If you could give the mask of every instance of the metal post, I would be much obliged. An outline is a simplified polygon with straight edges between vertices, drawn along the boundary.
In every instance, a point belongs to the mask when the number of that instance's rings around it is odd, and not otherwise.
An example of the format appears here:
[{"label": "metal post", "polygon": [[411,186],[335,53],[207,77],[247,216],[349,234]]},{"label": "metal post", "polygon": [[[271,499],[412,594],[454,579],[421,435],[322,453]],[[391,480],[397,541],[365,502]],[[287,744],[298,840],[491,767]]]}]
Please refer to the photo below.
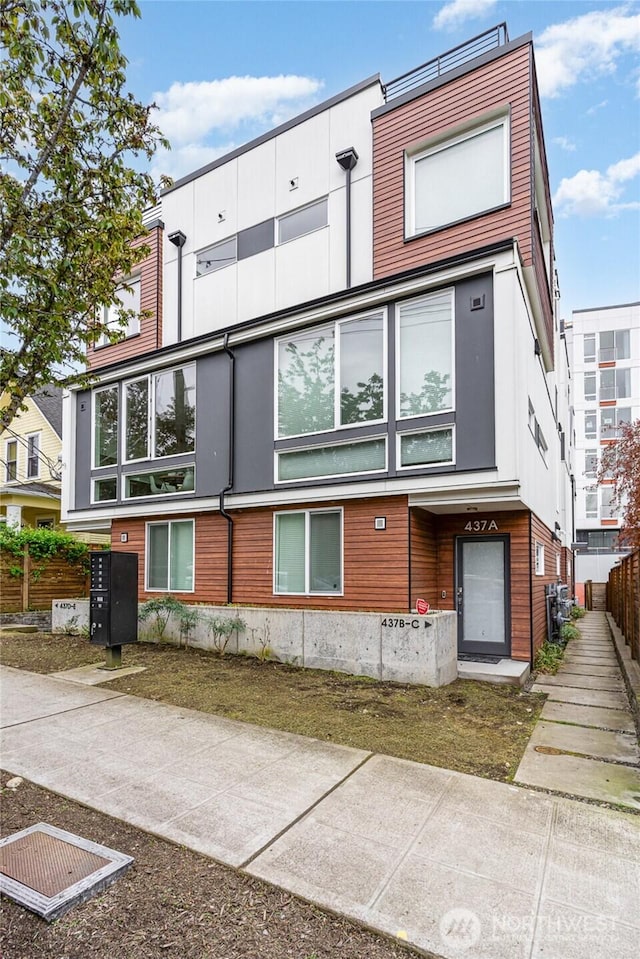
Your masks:
[{"label": "metal post", "polygon": [[106,658],[105,666],[99,667],[108,670],[114,670],[122,667],[122,645],[116,646],[108,646],[105,648]]}]

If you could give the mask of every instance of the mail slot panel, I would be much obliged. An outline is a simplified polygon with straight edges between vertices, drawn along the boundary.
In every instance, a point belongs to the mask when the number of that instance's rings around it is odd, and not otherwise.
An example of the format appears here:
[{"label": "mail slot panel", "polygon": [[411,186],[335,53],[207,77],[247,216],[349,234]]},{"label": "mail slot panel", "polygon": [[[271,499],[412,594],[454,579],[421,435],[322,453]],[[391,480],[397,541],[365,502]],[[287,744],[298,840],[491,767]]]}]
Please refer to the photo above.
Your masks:
[{"label": "mail slot panel", "polygon": [[90,553],[90,642],[97,645],[112,647],[137,642],[138,584],[138,556],[134,553],[102,551]]}]

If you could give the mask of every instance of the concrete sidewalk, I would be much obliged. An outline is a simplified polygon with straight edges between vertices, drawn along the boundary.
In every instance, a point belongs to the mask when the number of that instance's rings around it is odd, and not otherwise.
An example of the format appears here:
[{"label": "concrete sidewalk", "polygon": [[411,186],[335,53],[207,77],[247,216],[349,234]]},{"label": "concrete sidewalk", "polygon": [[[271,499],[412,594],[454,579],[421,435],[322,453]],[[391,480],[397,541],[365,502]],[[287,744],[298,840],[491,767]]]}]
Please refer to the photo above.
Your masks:
[{"label": "concrete sidewalk", "polygon": [[603,801],[640,811],[640,755],[633,717],[606,613],[591,611],[577,623],[581,636],[567,645],[563,662],[556,675],[541,676],[531,689],[547,693],[548,698],[515,776],[516,783],[549,789],[598,801]]},{"label": "concrete sidewalk", "polygon": [[471,776],[260,728],[50,677],[4,668],[2,673],[3,768],[134,825],[187,846],[422,949],[447,957],[579,959],[636,959],[640,932],[640,817]]}]

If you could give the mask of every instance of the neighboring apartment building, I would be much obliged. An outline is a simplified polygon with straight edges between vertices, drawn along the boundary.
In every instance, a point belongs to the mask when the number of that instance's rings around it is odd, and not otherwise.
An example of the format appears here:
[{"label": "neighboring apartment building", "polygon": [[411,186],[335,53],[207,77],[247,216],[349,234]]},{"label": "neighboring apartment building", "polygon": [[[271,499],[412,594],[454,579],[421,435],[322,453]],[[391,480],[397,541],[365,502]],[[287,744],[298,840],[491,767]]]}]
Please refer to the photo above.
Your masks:
[{"label": "neighboring apartment building", "polygon": [[[62,400],[62,389],[55,386],[47,386],[26,399],[26,408],[14,417],[9,427],[0,432],[1,481],[0,486],[0,518],[12,526],[53,527],[59,525],[61,509]],[[0,405],[8,404],[8,395],[0,398]]]},{"label": "neighboring apartment building", "polygon": [[640,302],[629,304],[573,311],[571,326],[566,330],[571,343],[574,382],[576,485],[575,525],[577,542],[583,544],[576,555],[576,578],[580,583],[590,578],[596,582],[606,582],[610,569],[624,550],[618,547],[618,533],[622,524],[619,511],[612,504],[613,480],[596,483],[602,449],[617,440],[620,424],[640,419]]},{"label": "neighboring apartment building", "polygon": [[423,597],[433,608],[458,609],[460,655],[508,657],[528,662],[546,634],[544,586],[571,577],[571,465],[567,429],[570,377],[556,319],[552,213],[531,35],[509,41],[504,25],[385,86],[374,76],[175,183],[163,196],[145,241],[152,249],[140,272],[141,328],[118,344],[97,348],[88,358],[100,377],[95,389],[74,391],[64,404],[69,482],[65,486],[65,517],[74,529],[111,529],[113,548],[139,552],[140,599],[170,591],[186,601],[407,612]]}]

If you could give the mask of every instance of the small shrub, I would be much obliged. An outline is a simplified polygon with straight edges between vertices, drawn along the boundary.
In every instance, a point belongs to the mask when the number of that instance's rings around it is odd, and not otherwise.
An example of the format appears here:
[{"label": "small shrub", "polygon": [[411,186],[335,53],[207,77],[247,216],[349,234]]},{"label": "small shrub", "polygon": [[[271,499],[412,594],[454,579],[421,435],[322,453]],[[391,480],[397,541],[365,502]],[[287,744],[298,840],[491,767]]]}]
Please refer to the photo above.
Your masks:
[{"label": "small shrub", "polygon": [[534,665],[534,670],[541,673],[554,674],[556,673],[563,659],[564,653],[564,646],[555,643],[545,642],[540,648],[535,656]]},{"label": "small shrub", "polygon": [[179,645],[181,648],[183,640],[185,648],[187,648],[192,634],[197,624],[199,617],[198,611],[191,607],[184,605],[182,609],[178,611],[180,636]]},{"label": "small shrub", "polygon": [[560,636],[564,643],[579,638],[580,633],[577,627],[571,623],[564,623],[560,628]]},{"label": "small shrub", "polygon": [[185,604],[170,594],[165,597],[153,599],[146,602],[140,607],[139,618],[143,623],[151,619],[151,633],[158,642],[163,642],[165,638],[165,632],[171,615],[176,614],[180,619],[185,609]]},{"label": "small shrub", "polygon": [[232,618],[216,615],[209,615],[205,620],[205,624],[212,641],[214,651],[223,657],[227,646],[234,631],[238,630],[242,630],[246,628],[246,624],[239,615]]},{"label": "small shrub", "polygon": [[575,620],[583,618],[586,614],[586,608],[576,605],[571,608],[570,614],[572,619]]}]

